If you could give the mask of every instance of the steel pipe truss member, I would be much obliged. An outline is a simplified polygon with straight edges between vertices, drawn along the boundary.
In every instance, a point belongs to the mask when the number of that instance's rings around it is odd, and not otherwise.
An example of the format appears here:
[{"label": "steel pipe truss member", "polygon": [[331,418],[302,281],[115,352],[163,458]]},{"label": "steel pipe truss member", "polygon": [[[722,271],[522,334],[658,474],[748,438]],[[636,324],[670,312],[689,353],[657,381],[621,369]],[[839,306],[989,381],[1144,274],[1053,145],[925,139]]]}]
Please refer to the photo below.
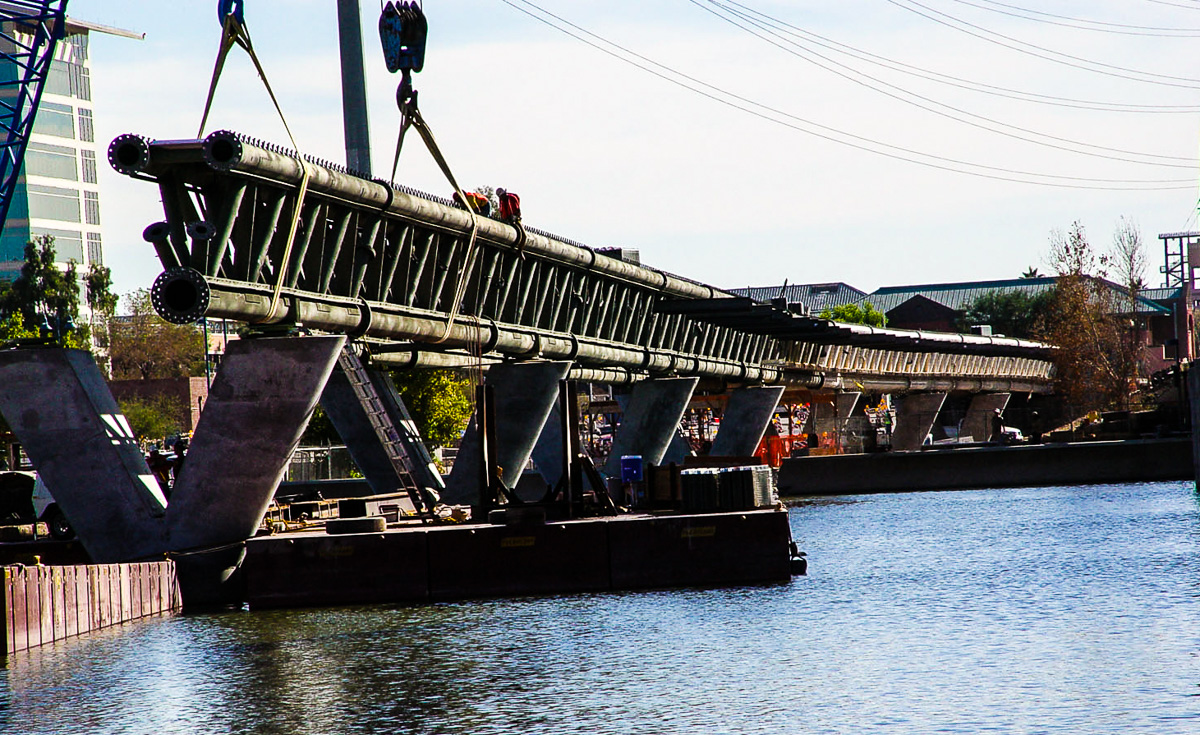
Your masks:
[{"label": "steel pipe truss member", "polygon": [[1004,390],[1049,390],[1048,352],[1003,360],[956,361],[945,376],[924,369],[951,366],[934,361],[915,362],[923,354],[900,347],[843,355],[839,346],[815,345],[817,353],[803,349],[810,344],[720,323],[668,307],[691,301],[727,301],[733,296],[716,288],[608,256],[580,244],[526,226],[524,235],[507,223],[480,216],[476,231],[471,214],[446,200],[387,182],[360,178],[328,162],[306,159],[309,176],[295,239],[289,242],[288,227],[305,173],[299,154],[223,130],[202,140],[152,141],[134,135],[119,136],[109,147],[109,160],[118,171],[158,185],[166,218],[144,232],[166,270],[152,290],[155,309],[168,320],[184,323],[209,315],[259,323],[285,321],[370,341],[375,356],[386,360],[393,349],[403,361],[429,349],[439,356],[566,360],[580,370],[640,378],[671,375],[715,378],[750,384],[781,382],[819,388],[826,379],[869,382],[883,374],[888,388],[903,378],[944,378],[956,389],[976,390],[989,381],[1004,381]]}]

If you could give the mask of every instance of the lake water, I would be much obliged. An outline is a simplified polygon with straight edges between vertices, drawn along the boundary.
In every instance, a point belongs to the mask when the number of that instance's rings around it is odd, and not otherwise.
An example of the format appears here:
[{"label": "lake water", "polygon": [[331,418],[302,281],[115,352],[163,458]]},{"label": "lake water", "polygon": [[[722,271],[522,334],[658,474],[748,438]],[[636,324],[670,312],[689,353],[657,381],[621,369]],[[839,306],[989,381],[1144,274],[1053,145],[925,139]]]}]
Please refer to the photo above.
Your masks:
[{"label": "lake water", "polygon": [[790,510],[794,534],[811,559],[810,575],[787,584],[749,588],[659,591],[470,602],[419,607],[381,607],[209,614],[152,620],[10,657],[0,676],[0,733],[709,733],[1200,733],[1200,505],[1191,483],[1151,484],[841,497],[804,502]]}]

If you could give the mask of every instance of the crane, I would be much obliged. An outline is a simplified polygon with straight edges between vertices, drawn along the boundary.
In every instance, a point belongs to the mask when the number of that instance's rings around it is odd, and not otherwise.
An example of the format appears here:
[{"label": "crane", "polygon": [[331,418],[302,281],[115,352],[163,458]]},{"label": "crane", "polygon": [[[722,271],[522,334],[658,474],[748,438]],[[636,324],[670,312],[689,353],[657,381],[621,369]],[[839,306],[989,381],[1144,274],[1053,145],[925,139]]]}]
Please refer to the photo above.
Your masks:
[{"label": "crane", "polygon": [[0,57],[5,71],[0,74],[0,187],[0,227],[6,221],[38,107],[57,44],[65,35],[67,0],[1,0],[0,5]]}]

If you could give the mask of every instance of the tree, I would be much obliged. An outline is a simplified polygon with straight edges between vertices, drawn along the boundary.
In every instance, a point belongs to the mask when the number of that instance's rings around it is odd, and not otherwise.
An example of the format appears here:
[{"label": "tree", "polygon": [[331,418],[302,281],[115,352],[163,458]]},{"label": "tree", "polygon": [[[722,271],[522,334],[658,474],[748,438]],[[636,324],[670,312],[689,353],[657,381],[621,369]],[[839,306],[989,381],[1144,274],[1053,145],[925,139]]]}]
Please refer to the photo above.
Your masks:
[{"label": "tree", "polygon": [[93,339],[101,349],[107,349],[109,341],[108,324],[118,305],[118,297],[111,291],[112,285],[111,272],[109,268],[93,263],[84,277],[85,297],[86,303],[89,308],[89,328]]},{"label": "tree", "polygon": [[1109,256],[1114,278],[1123,289],[1120,311],[1124,318],[1128,320],[1128,345],[1122,355],[1119,367],[1127,384],[1134,385],[1142,372],[1141,349],[1142,340],[1141,331],[1142,325],[1137,309],[1141,292],[1146,288],[1145,275],[1148,259],[1138,226],[1133,220],[1122,216],[1117,223]]},{"label": "tree", "polygon": [[130,312],[128,316],[116,318],[111,322],[109,351],[112,364],[112,377],[118,380],[187,377],[204,375],[204,361],[206,349],[202,332],[195,325],[174,325],[162,319],[152,310],[149,290],[141,289],[125,296]]},{"label": "tree", "polygon": [[156,441],[181,432],[184,424],[180,419],[180,415],[186,415],[189,410],[186,402],[166,396],[160,396],[153,398],[129,398],[119,401],[119,406],[138,441]]},{"label": "tree", "polygon": [[470,417],[472,409],[470,394],[471,381],[462,373],[452,370],[421,370],[392,372],[393,380],[421,435],[430,449],[448,445],[458,440]]},{"label": "tree", "polygon": [[1010,337],[1025,339],[1036,339],[1045,329],[1046,319],[1054,299],[1053,289],[1034,294],[1022,290],[993,290],[980,295],[969,305],[960,321],[960,331],[968,331],[972,325],[990,325],[995,332]]},{"label": "tree", "polygon": [[1021,279],[1031,279],[1040,278],[1044,276],[1035,266],[1030,266],[1027,270],[1022,273]]},{"label": "tree", "polygon": [[41,236],[26,244],[24,255],[25,260],[19,275],[4,294],[0,307],[0,316],[7,319],[19,314],[24,329],[41,331],[68,347],[90,349],[89,327],[78,324],[79,292],[76,264],[72,260],[64,271],[57,266],[53,236]]},{"label": "tree", "polygon": [[837,306],[832,309],[825,309],[819,314],[820,318],[843,323],[862,324],[879,327],[886,326],[886,316],[881,312],[875,309],[870,302],[863,302],[861,306],[857,304],[848,304]]},{"label": "tree", "polygon": [[1127,361],[1129,357],[1129,346],[1124,327],[1114,315],[1110,289],[1091,271],[1108,265],[1108,256],[1097,256],[1087,239],[1083,226],[1076,220],[1067,233],[1055,230],[1051,234],[1050,263],[1059,275],[1054,298],[1046,324],[1045,339],[1060,348],[1056,355],[1056,391],[1075,408],[1085,411],[1096,410],[1127,402],[1128,396]]}]

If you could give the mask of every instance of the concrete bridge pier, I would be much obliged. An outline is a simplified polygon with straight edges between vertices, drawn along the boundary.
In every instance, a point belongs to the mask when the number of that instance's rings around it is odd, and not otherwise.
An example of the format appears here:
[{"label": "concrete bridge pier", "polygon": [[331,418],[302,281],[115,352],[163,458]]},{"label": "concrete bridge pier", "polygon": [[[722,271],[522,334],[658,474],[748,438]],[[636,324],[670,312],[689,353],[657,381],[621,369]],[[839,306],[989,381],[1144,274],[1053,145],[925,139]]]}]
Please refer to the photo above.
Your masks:
[{"label": "concrete bridge pier", "polygon": [[991,394],[977,394],[973,396],[962,424],[961,436],[971,436],[975,442],[994,441],[1000,439],[993,433],[993,417],[997,409],[1003,412],[1011,398],[1011,393],[993,393]]},{"label": "concrete bridge pier", "polygon": [[185,606],[208,605],[241,599],[229,581],[244,554],[244,541],[255,534],[330,375],[345,341],[345,336],[246,339],[229,342],[167,508],[168,548],[176,560]]},{"label": "concrete bridge pier", "polygon": [[320,398],[320,402],[331,422],[345,443],[355,463],[363,473],[374,494],[392,493],[413,486],[441,493],[444,489],[444,483],[401,398],[386,373],[365,365],[348,345],[343,350]]},{"label": "concrete bridge pier", "polygon": [[[566,361],[530,361],[498,364],[488,369],[485,380],[494,390],[497,446],[495,450],[496,462],[502,470],[501,482],[509,489],[515,488],[554,407],[559,388],[559,381],[565,377],[572,363]],[[480,505],[480,439],[477,424],[478,408],[465,433],[442,497],[445,503]]]},{"label": "concrete bridge pier", "polygon": [[164,518],[168,502],[150,471],[126,419],[121,412],[92,356],[83,350],[50,348],[27,348],[0,351],[0,409],[82,544],[96,563],[114,563],[147,558],[167,550],[167,536]]},{"label": "concrete bridge pier", "polygon": [[621,456],[640,455],[647,466],[660,464],[673,440],[678,434],[678,427],[699,379],[694,377],[645,380],[635,384],[629,394],[622,421],[615,434],[611,452],[603,469],[604,475],[609,478],[620,478]]},{"label": "concrete bridge pier", "polygon": [[947,397],[947,393],[916,393],[903,396],[897,407],[896,424],[892,437],[892,446],[894,450],[907,451],[919,450],[925,438],[933,427]]},{"label": "concrete bridge pier", "polygon": [[563,426],[562,413],[556,400],[553,406],[532,450],[531,457],[544,481],[551,488],[556,488],[564,473],[563,458]]},{"label": "concrete bridge pier", "polygon": [[715,439],[709,455],[715,456],[749,456],[754,454],[760,443],[784,391],[784,386],[740,387],[731,392]]}]

